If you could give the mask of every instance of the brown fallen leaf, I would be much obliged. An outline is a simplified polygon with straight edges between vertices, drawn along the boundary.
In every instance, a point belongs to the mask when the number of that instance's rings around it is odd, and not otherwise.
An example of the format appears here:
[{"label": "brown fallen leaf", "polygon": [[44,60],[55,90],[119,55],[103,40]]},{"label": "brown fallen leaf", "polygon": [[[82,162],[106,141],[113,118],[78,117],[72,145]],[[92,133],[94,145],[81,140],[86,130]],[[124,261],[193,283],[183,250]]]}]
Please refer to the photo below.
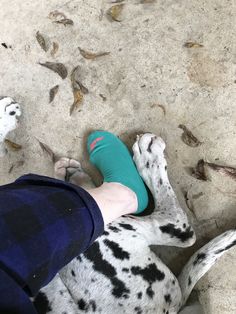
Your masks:
[{"label": "brown fallen leaf", "polygon": [[185,125],[181,124],[178,127],[184,131],[181,136],[182,139],[185,144],[191,147],[196,147],[201,145],[203,143],[199,141]]},{"label": "brown fallen leaf", "polygon": [[65,26],[70,25],[74,25],[74,24],[73,20],[67,18],[63,18],[63,19],[55,21],[53,22],[59,24],[63,24]]},{"label": "brown fallen leaf", "polygon": [[43,63],[39,63],[40,65],[45,67],[53,71],[59,75],[60,75],[62,79],[65,79],[67,77],[68,73],[67,68],[63,65],[65,64],[59,63],[50,62],[47,62]]},{"label": "brown fallen leaf", "polygon": [[49,18],[52,19],[58,19],[56,18],[66,19],[66,15],[64,13],[57,11],[59,10],[55,10],[49,13]]},{"label": "brown fallen leaf", "polygon": [[20,160],[16,162],[17,163],[12,164],[8,171],[8,175],[9,174],[13,171],[13,169],[23,166],[25,162],[24,160]]},{"label": "brown fallen leaf", "polygon": [[22,146],[7,139],[5,139],[4,143],[5,141],[5,143],[8,147],[9,148],[14,151],[17,151],[22,149]]},{"label": "brown fallen leaf", "polygon": [[99,57],[105,56],[110,54],[110,52],[101,52],[95,53],[89,52],[80,48],[79,46],[78,48],[82,56],[87,59],[93,60]]},{"label": "brown fallen leaf", "polygon": [[49,94],[49,103],[51,103],[54,99],[56,95],[57,94],[59,89],[59,85],[55,85],[54,87],[50,89]]},{"label": "brown fallen leaf", "polygon": [[36,37],[37,41],[42,49],[46,52],[47,52],[49,48],[48,47],[46,43],[46,41],[42,34],[38,31],[37,30]]},{"label": "brown fallen leaf", "polygon": [[189,41],[191,42],[186,42],[184,45],[185,48],[200,48],[205,47],[203,45],[196,42],[193,42]]},{"label": "brown fallen leaf", "polygon": [[112,19],[112,20],[117,22],[121,22],[122,21],[118,19],[123,9],[124,5],[125,4],[119,4],[115,5],[109,8],[107,12],[108,17]]},{"label": "brown fallen leaf", "polygon": [[235,180],[236,180],[236,168],[232,167],[219,165],[214,163],[205,162],[205,166],[206,165],[211,169],[218,172],[219,173],[223,175],[229,176],[230,177]]},{"label": "brown fallen leaf", "polygon": [[73,92],[74,97],[74,101],[70,108],[70,114],[71,116],[73,112],[78,109],[83,100],[83,95],[82,91],[78,89],[74,89]]},{"label": "brown fallen leaf", "polygon": [[205,162],[202,158],[201,160],[199,160],[196,167],[195,168],[191,168],[192,174],[192,176],[199,180],[207,181],[208,179],[208,178],[205,171]]},{"label": "brown fallen leaf", "polygon": [[84,94],[88,94],[89,92],[89,90],[81,83],[80,78],[80,68],[81,67],[77,66],[72,70],[71,77],[72,88],[73,90],[75,89],[82,90],[80,91]]},{"label": "brown fallen leaf", "polygon": [[123,2],[125,0],[115,0],[111,1],[112,4],[119,3]]},{"label": "brown fallen leaf", "polygon": [[53,45],[52,49],[50,53],[53,58],[57,52],[59,48],[59,44],[57,42],[53,42],[53,44],[51,45]]},{"label": "brown fallen leaf", "polygon": [[56,156],[50,147],[37,139],[38,142],[40,146],[43,151],[44,152],[48,155],[53,162],[55,162],[57,158],[56,157]]},{"label": "brown fallen leaf", "polygon": [[99,94],[99,95],[102,99],[104,101],[108,100],[107,99],[103,94]]},{"label": "brown fallen leaf", "polygon": [[140,3],[143,4],[150,4],[156,2],[156,0],[141,0]]}]

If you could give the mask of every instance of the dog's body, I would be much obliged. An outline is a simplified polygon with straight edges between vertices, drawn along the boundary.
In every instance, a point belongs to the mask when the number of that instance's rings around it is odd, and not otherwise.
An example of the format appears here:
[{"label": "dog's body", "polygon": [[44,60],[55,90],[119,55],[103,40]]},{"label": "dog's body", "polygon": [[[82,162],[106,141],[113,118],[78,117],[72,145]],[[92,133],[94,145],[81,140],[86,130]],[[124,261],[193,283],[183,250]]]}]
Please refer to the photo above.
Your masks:
[{"label": "dog's body", "polygon": [[6,149],[4,143],[4,141],[8,133],[16,128],[18,123],[17,117],[21,115],[21,112],[20,105],[16,102],[10,97],[6,96],[0,96],[0,157],[5,155],[6,153]]},{"label": "dog's body", "polygon": [[[150,245],[165,245],[183,247],[191,246],[195,241],[195,235],[185,213],[181,208],[167,177],[167,167],[164,155],[165,144],[161,139],[152,134],[145,134],[135,142],[133,149],[135,162],[140,173],[153,195],[155,202],[155,210],[151,215],[144,217],[125,216],[107,226],[103,234],[86,252],[75,259],[60,271],[48,286],[42,289],[34,301],[39,313],[65,314],[84,313],[118,314],[123,313],[148,314],[164,314],[185,313],[197,313],[199,307],[183,308],[186,301],[195,284],[210,268],[222,254],[236,244],[236,230],[227,231],[210,242],[193,255],[177,279],[164,263],[150,250]],[[81,172],[81,180],[88,185],[89,179],[80,169],[76,169]]]}]

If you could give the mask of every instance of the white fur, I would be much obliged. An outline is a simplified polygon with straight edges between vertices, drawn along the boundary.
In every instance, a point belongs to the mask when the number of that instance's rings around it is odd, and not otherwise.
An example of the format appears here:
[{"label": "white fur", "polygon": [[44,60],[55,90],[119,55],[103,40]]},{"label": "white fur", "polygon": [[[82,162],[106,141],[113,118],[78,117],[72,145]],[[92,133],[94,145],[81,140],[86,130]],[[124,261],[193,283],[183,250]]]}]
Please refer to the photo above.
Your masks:
[{"label": "white fur", "polygon": [[6,149],[4,143],[4,141],[8,133],[16,128],[18,124],[18,120],[17,119],[21,114],[21,112],[20,105],[16,102],[10,97],[0,97],[0,157],[5,155],[6,153]]},{"label": "white fur", "polygon": [[[165,145],[162,139],[148,133],[138,138],[133,147],[135,162],[140,173],[153,195],[155,202],[155,210],[151,215],[144,217],[127,216],[119,219],[105,228],[105,233],[83,254],[64,267],[54,279],[41,292],[34,302],[37,306],[40,302],[40,297],[47,300],[47,310],[39,312],[42,313],[59,314],[91,313],[114,314],[126,313],[145,314],[166,314],[187,313],[201,313],[202,309],[199,304],[195,304],[191,307],[183,307],[192,289],[196,283],[209,269],[223,253],[233,246],[236,239],[236,230],[229,231],[216,238],[195,253],[186,265],[178,279],[173,274],[163,262],[150,250],[150,245],[164,245],[184,247],[192,245],[195,241],[195,235],[184,211],[180,206],[168,179],[164,154]],[[65,178],[67,170],[73,174],[74,182],[76,177],[72,162],[67,159],[62,159],[56,165],[57,174]],[[89,177],[83,173],[79,164],[74,164],[78,171],[78,177],[88,185]],[[117,250],[113,250],[110,244],[116,245]],[[119,253],[116,257],[115,251]]]}]

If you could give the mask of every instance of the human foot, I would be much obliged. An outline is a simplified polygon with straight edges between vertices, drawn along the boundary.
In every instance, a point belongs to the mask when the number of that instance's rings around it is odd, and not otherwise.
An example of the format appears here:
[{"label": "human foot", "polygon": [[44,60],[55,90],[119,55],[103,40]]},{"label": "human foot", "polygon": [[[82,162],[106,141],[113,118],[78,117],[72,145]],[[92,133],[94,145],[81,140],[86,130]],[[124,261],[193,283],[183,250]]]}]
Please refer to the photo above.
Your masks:
[{"label": "human foot", "polygon": [[95,131],[88,136],[87,145],[88,151],[90,155],[90,161],[99,169],[103,176],[104,182],[109,183],[119,183],[133,191],[136,194],[138,202],[138,207],[136,213],[140,213],[146,208],[148,201],[148,196],[147,191],[143,182],[137,170],[130,154],[126,146],[121,142],[119,138],[112,134],[108,132],[104,131]]}]

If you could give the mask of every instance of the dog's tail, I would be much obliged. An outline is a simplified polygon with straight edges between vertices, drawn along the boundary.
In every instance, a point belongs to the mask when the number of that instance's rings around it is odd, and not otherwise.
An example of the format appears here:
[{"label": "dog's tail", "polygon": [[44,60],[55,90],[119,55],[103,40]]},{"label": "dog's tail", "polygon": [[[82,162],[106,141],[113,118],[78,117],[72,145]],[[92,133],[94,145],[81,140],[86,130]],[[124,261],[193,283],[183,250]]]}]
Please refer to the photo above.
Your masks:
[{"label": "dog's tail", "polygon": [[193,288],[200,278],[214,265],[221,255],[222,255],[228,250],[236,244],[236,229],[226,231],[226,232],[215,238],[208,243],[196,252],[190,259],[184,267],[181,273],[178,278],[180,286],[182,293],[182,301],[181,308],[185,304]]}]

